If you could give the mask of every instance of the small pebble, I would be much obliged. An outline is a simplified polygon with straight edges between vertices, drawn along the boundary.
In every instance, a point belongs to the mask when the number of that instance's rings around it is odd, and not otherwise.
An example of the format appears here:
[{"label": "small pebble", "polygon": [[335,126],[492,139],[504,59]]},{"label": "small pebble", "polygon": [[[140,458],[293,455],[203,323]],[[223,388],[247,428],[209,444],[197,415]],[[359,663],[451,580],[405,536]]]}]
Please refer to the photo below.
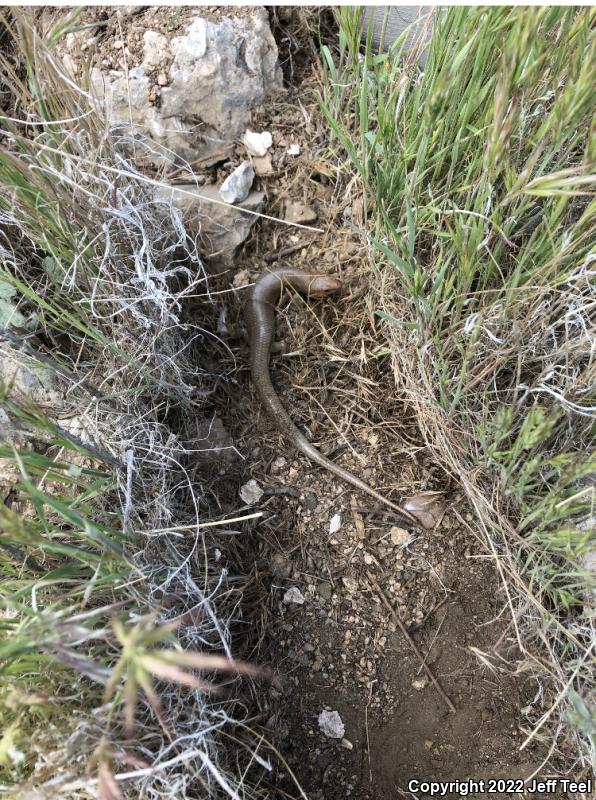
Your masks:
[{"label": "small pebble", "polygon": [[290,587],[285,593],[283,599],[284,604],[288,605],[289,604],[303,605],[305,603],[305,599],[301,591],[296,587]]},{"label": "small pebble", "polygon": [[224,201],[231,204],[241,202],[245,200],[250,192],[255,175],[254,169],[249,161],[243,161],[224,181],[219,190],[219,194]]},{"label": "small pebble", "polygon": [[326,600],[330,600],[332,595],[332,585],[328,582],[320,582],[317,588],[318,593],[321,598]]},{"label": "small pebble", "polygon": [[243,142],[249,154],[258,157],[262,157],[266,155],[267,151],[271,146],[273,142],[272,136],[270,132],[266,131],[259,133],[247,129],[243,138]]},{"label": "small pebble", "polygon": [[324,735],[329,738],[343,739],[345,732],[345,726],[338,712],[325,710],[320,713],[318,718],[319,728]]},{"label": "small pebble", "polygon": [[405,529],[398,527],[392,527],[390,531],[390,537],[392,544],[402,547],[406,546],[410,542],[411,538],[410,533]]},{"label": "small pebble", "polygon": [[303,224],[307,224],[315,222],[317,219],[317,213],[311,206],[307,206],[301,203],[291,201],[286,204],[285,211],[285,221]]},{"label": "small pebble", "polygon": [[336,533],[340,529],[342,521],[340,513],[335,513],[331,519],[329,525],[329,534],[331,535]]},{"label": "small pebble", "polygon": [[256,480],[252,479],[241,487],[239,492],[241,499],[248,505],[253,505],[259,502],[263,494],[263,491],[258,484]]}]

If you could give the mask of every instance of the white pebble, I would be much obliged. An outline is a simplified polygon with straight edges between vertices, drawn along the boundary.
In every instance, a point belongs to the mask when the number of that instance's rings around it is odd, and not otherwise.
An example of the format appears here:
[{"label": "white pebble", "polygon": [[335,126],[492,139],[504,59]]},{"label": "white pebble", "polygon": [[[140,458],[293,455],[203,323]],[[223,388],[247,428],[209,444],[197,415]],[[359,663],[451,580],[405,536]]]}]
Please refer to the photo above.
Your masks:
[{"label": "white pebble", "polygon": [[319,727],[322,733],[328,738],[343,739],[345,732],[345,726],[338,712],[336,711],[328,711],[324,710],[319,714],[318,721]]},{"label": "white pebble", "polygon": [[329,534],[331,535],[335,533],[340,529],[342,520],[340,514],[336,512],[333,516],[330,521],[329,528]]},{"label": "white pebble", "polygon": [[243,142],[249,154],[253,155],[257,157],[262,157],[266,155],[267,151],[272,146],[272,136],[270,132],[266,131],[259,133],[247,129],[243,138]]},{"label": "white pebble", "polygon": [[219,194],[224,201],[228,203],[235,203],[244,201],[250,192],[255,175],[254,170],[249,161],[244,161],[228,176],[222,184],[219,190]]},{"label": "white pebble", "polygon": [[255,479],[251,479],[244,485],[240,489],[239,493],[242,500],[248,505],[254,505],[260,500],[263,494],[263,491]]},{"label": "white pebble", "polygon": [[300,590],[296,587],[290,587],[285,593],[283,599],[283,603],[287,605],[291,604],[302,605],[305,603],[305,599],[303,595]]}]

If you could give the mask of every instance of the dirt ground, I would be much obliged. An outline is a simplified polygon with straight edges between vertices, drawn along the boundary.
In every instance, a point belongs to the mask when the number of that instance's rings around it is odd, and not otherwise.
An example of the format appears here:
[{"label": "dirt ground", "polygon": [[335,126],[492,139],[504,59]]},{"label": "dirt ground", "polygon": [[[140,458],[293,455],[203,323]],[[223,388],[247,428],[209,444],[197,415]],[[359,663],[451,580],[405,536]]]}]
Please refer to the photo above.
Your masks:
[{"label": "dirt ground", "polygon": [[[266,516],[248,528],[257,548],[255,572],[269,589],[268,606],[259,622],[263,633],[257,660],[273,663],[281,674],[282,690],[273,690],[267,729],[311,800],[352,797],[364,800],[410,796],[406,786],[412,778],[439,780],[527,777],[540,767],[544,751],[531,748],[519,753],[526,734],[522,710],[538,688],[522,676],[513,676],[516,656],[511,619],[495,566],[475,534],[472,518],[462,498],[416,439],[403,402],[394,398],[389,360],[359,361],[363,341],[344,318],[345,307],[314,307],[315,316],[331,337],[337,361],[329,362],[330,347],[309,310],[298,300],[280,314],[278,329],[290,355],[272,358],[272,370],[284,403],[309,438],[340,463],[396,499],[426,489],[445,490],[448,509],[439,526],[430,532],[407,530],[400,520],[287,449],[270,420],[264,417],[248,385],[224,422],[229,427],[242,420],[237,446],[248,454],[244,479],[255,478],[265,493],[258,507]],[[454,714],[429,680],[386,606],[386,601],[402,621],[456,709]],[[318,716],[323,710],[338,711],[346,729],[341,739],[326,738],[319,729]],[[303,603],[290,602],[298,589]]]}]

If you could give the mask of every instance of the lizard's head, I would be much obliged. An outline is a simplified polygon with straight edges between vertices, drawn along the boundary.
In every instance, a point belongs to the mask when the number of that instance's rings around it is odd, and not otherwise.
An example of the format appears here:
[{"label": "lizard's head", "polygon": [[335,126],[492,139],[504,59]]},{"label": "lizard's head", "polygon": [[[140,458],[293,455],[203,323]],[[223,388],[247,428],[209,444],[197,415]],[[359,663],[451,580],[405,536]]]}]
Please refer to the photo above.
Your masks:
[{"label": "lizard's head", "polygon": [[337,294],[341,291],[342,285],[339,279],[334,276],[320,275],[310,275],[308,279],[307,293],[310,298],[323,299],[331,295]]}]

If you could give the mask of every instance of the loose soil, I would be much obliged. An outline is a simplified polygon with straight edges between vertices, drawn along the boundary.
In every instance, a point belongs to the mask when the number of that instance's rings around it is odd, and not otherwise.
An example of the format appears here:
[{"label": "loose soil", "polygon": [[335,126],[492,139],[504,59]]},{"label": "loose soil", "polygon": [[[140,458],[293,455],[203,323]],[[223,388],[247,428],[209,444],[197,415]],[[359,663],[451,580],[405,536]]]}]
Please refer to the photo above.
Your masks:
[{"label": "loose soil", "polygon": [[[366,342],[345,318],[345,303],[333,308],[316,306],[313,313],[295,300],[280,315],[278,330],[290,354],[272,359],[272,369],[284,403],[309,438],[340,463],[396,499],[427,489],[444,490],[449,509],[434,531],[408,531],[400,520],[291,451],[259,408],[249,387],[225,424],[239,418],[245,423],[241,449],[250,455],[245,478],[255,478],[266,494],[258,507],[266,516],[251,528],[258,555],[256,569],[269,588],[268,604],[260,623],[263,633],[258,659],[274,662],[282,678],[282,689],[272,691],[269,732],[310,798],[369,800],[411,795],[405,791],[412,778],[439,780],[527,777],[540,767],[543,751],[532,747],[519,753],[526,734],[522,710],[537,691],[532,681],[512,674],[517,656],[511,619],[495,565],[475,533],[474,520],[458,490],[434,464],[431,454],[415,442],[415,431],[404,402],[396,398],[388,361],[371,361]],[[453,714],[430,682],[382,599],[382,594],[406,626],[430,668],[457,709]],[[338,711],[346,729],[343,739],[328,739],[319,731],[318,716],[323,709]],[[290,587],[299,589],[305,601],[301,606],[283,599]],[[337,361],[329,361],[329,334]],[[363,347],[369,358],[360,361]]]}]

